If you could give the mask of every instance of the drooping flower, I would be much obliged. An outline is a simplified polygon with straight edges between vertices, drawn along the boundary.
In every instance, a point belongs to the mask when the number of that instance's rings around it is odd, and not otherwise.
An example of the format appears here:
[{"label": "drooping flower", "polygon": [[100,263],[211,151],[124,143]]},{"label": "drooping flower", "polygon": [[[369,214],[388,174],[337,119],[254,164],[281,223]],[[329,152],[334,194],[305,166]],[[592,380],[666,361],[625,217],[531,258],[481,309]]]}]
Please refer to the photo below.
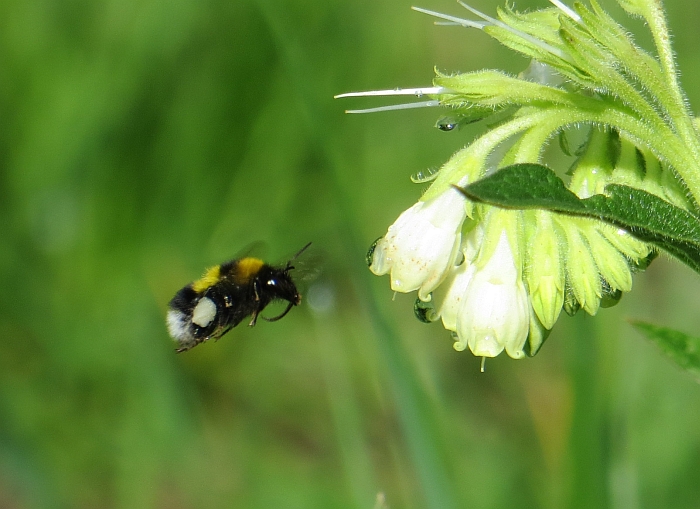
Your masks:
[{"label": "drooping flower", "polygon": [[449,188],[441,194],[426,201],[420,201],[401,214],[395,223],[389,227],[387,234],[378,241],[374,249],[370,270],[377,275],[390,274],[390,284],[393,291],[408,292],[418,290],[419,299],[429,300],[429,295],[443,280],[449,267],[452,266],[459,252],[462,224],[466,216],[465,199],[457,190]]},{"label": "drooping flower", "polygon": [[457,307],[455,326],[457,341],[454,346],[456,350],[463,350],[468,346],[474,355],[493,358],[504,350],[513,358],[524,357],[523,347],[528,337],[530,314],[530,304],[522,278],[522,261],[517,248],[512,245],[518,243],[516,232],[519,213],[492,209],[486,222],[485,240],[481,243],[479,254],[473,262],[465,261],[470,267],[471,277],[463,288],[464,281],[456,278],[454,283],[463,283],[454,289],[450,288],[445,299],[437,308],[447,310]]},{"label": "drooping flower", "polygon": [[[631,291],[633,272],[645,268],[656,252],[625,229],[603,222],[598,216],[579,217],[547,210],[508,210],[470,201],[455,190],[507,166],[524,163],[541,164],[546,147],[556,135],[565,154],[576,158],[566,173],[571,176],[567,189],[583,200],[603,194],[611,184],[646,191],[684,210],[692,210],[700,192],[700,179],[690,173],[700,160],[700,142],[683,100],[670,59],[658,59],[636,46],[630,36],[593,2],[590,9],[578,3],[571,9],[558,0],[550,0],[556,7],[524,14],[503,8],[497,20],[459,2],[480,19],[475,21],[415,8],[451,24],[481,29],[504,44],[533,59],[533,64],[517,78],[495,71],[436,76],[432,87],[344,94],[348,96],[429,95],[429,101],[352,112],[443,106],[451,109],[450,115],[436,124],[443,131],[486,118],[493,119],[484,133],[454,155],[437,173],[419,181],[434,181],[421,200],[402,214],[375,246],[369,269],[377,275],[390,273],[391,289],[401,292],[419,291],[415,311],[423,321],[441,320],[444,328],[452,332],[455,350],[470,349],[476,356],[493,357],[505,350],[513,359],[536,354],[563,310],[571,315],[582,309],[591,315],[618,302],[623,292]],[[651,16],[646,0],[618,0],[625,9],[643,16],[655,30],[663,20]],[[654,39],[660,55],[671,55],[667,36]],[[574,130],[583,143],[571,151],[565,134]]]}]

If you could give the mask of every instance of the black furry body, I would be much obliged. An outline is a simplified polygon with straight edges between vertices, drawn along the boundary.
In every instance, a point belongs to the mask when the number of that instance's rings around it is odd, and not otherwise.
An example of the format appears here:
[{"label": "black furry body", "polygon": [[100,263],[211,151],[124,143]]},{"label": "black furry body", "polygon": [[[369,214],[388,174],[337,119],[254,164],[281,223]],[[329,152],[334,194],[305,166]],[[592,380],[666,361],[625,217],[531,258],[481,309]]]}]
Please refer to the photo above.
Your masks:
[{"label": "black furry body", "polygon": [[301,297],[289,273],[294,268],[289,261],[286,266],[278,267],[269,265],[256,258],[247,257],[228,262],[209,269],[201,279],[190,284],[179,290],[170,302],[167,320],[170,333],[179,346],[178,352],[184,351],[212,338],[218,338],[243,321],[246,317],[251,316],[250,326],[254,326],[261,312],[272,302],[278,300],[287,301],[288,305],[280,315],[272,318],[262,318],[268,321],[276,321],[286,315],[292,307],[301,303]]}]

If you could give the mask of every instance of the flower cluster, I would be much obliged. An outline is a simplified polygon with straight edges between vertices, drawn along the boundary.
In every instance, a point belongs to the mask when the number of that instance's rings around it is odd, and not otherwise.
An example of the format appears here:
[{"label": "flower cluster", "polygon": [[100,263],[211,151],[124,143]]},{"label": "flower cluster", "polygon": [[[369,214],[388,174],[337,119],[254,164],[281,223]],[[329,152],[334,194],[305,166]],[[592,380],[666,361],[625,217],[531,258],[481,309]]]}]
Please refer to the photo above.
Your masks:
[{"label": "flower cluster", "polygon": [[[629,230],[592,217],[574,216],[543,208],[501,208],[470,200],[464,187],[513,164],[541,164],[545,147],[558,135],[563,149],[575,159],[568,171],[568,190],[581,199],[604,194],[611,184],[626,186],[647,192],[683,210],[691,210],[700,191],[700,142],[678,84],[663,18],[653,0],[617,0],[629,12],[645,18],[655,39],[658,57],[636,47],[629,34],[592,1],[590,10],[578,3],[573,10],[557,0],[550,0],[556,7],[526,14],[502,9],[497,20],[461,4],[481,19],[473,21],[416,8],[449,24],[480,28],[506,45],[534,59],[530,68],[516,78],[494,71],[437,76],[431,88],[356,93],[344,95],[429,95],[430,101],[360,111],[423,106],[451,107],[451,117],[437,124],[441,130],[452,130],[461,123],[487,118],[493,119],[487,131],[453,156],[431,179],[432,184],[417,203],[405,211],[370,250],[370,270],[377,275],[389,274],[391,289],[400,292],[417,291],[416,314],[424,321],[440,321],[453,334],[455,350],[469,349],[476,356],[493,357],[505,350],[510,357],[519,358],[536,354],[563,310],[571,315],[582,309],[591,315],[618,302],[623,292],[631,291],[633,272],[645,268],[656,252],[653,246],[636,238]],[[576,136],[582,141],[575,151],[566,148]]]},{"label": "flower cluster", "polygon": [[[444,327],[455,334],[454,348],[460,351],[469,348],[476,356],[493,357],[505,350],[511,358],[520,358],[536,354],[563,310],[572,315],[581,309],[594,316],[601,307],[608,307],[618,302],[622,294],[631,290],[633,271],[644,268],[653,254],[648,245],[635,239],[626,231],[592,219],[572,217],[543,210],[508,210],[471,203],[454,188],[448,188],[436,196],[420,201],[402,214],[383,237],[376,242],[371,251],[370,270],[377,275],[390,274],[391,289],[401,292],[419,291],[417,309],[423,321],[441,320]],[[630,168],[616,166],[604,177],[604,168],[587,166],[585,153],[574,171],[571,188],[583,197],[587,195],[589,187],[630,179]],[[615,137],[596,130],[590,140]],[[639,179],[639,186],[657,186],[646,177]]]}]

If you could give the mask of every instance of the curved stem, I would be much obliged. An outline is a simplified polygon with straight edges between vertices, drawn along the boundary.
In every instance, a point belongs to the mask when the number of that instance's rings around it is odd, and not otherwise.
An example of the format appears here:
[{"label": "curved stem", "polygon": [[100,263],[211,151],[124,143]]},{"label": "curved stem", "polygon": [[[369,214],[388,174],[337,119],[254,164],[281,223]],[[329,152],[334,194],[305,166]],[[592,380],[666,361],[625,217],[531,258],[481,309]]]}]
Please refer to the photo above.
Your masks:
[{"label": "curved stem", "polygon": [[528,131],[523,137],[514,158],[513,163],[539,162],[546,143],[553,135],[563,127],[559,120],[552,122],[542,122]]},{"label": "curved stem", "polygon": [[686,150],[690,151],[692,158],[692,164],[688,167],[673,167],[682,178],[696,201],[700,200],[700,142],[687,107],[687,103],[679,83],[667,23],[660,0],[654,0],[649,4],[650,12],[646,19],[655,42],[660,61],[667,83],[667,92],[670,96],[669,113],[676,127],[678,134],[686,146]]},{"label": "curved stem", "polygon": [[424,201],[438,195],[451,186],[456,185],[464,186],[468,183],[467,179],[472,176],[479,178],[486,170],[486,161],[488,157],[499,145],[515,135],[530,128],[545,119],[551,114],[549,110],[540,110],[535,113],[525,116],[517,117],[492,129],[473,142],[469,147],[457,153],[454,157],[458,157],[459,161],[455,164],[453,160],[449,161],[439,173],[435,181],[422,197]]}]

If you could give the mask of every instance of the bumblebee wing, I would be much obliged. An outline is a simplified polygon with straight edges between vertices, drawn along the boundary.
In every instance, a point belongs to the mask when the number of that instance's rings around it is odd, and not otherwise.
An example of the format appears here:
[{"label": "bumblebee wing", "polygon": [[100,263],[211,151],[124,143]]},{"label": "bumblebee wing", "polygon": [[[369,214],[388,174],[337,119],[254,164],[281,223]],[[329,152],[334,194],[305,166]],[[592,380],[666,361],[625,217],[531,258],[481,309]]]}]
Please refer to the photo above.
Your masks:
[{"label": "bumblebee wing", "polygon": [[264,259],[267,254],[268,249],[268,245],[265,241],[261,240],[257,240],[252,242],[247,245],[238,253],[238,257],[241,258],[251,256],[253,256]]},{"label": "bumblebee wing", "polygon": [[314,281],[323,273],[325,256],[321,250],[315,246],[311,246],[309,249],[305,249],[296,259],[291,260],[291,264],[294,268],[291,272],[292,277],[295,282],[303,287]]},{"label": "bumblebee wing", "polygon": [[249,243],[242,248],[238,250],[232,259],[235,260],[248,257],[252,257],[264,259],[267,251],[267,242],[260,240]]}]

